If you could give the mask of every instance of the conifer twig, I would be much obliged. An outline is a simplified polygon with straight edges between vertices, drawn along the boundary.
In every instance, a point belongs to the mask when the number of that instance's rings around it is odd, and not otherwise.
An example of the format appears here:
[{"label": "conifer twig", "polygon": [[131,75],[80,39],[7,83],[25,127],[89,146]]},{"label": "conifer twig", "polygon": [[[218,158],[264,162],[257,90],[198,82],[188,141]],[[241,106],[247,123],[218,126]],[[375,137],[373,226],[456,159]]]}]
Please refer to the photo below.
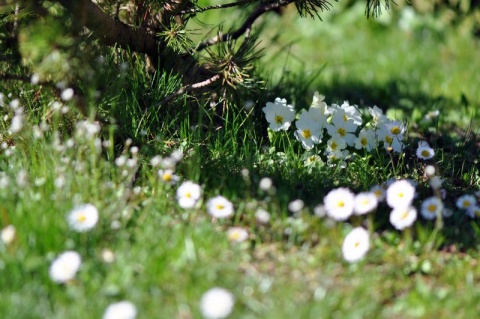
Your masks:
[{"label": "conifer twig", "polygon": [[269,11],[280,7],[285,6],[295,1],[293,0],[282,0],[274,3],[265,4],[258,7],[248,16],[244,22],[239,28],[232,32],[226,33],[225,34],[221,33],[214,37],[202,42],[197,46],[196,51],[200,51],[212,45],[229,40],[234,40],[238,38],[246,32],[250,30],[252,25],[258,17]]},{"label": "conifer twig", "polygon": [[205,87],[219,80],[221,75],[217,74],[210,78],[201,82],[196,83],[184,86],[174,93],[168,96],[155,106],[156,107],[164,105],[168,103],[174,99],[175,98],[187,92]]}]

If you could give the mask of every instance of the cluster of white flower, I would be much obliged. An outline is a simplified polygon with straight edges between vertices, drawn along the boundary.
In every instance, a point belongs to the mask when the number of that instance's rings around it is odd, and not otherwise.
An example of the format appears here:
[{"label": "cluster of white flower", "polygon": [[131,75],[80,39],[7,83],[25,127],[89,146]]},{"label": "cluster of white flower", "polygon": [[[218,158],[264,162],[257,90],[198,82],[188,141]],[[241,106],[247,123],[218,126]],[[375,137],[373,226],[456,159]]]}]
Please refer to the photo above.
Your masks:
[{"label": "cluster of white flower", "polygon": [[[385,200],[387,205],[391,208],[389,219],[391,224],[398,230],[403,230],[412,226],[417,219],[417,210],[413,204],[416,194],[416,186],[414,182],[409,180],[394,180],[372,187],[369,192],[362,192],[356,195],[347,188],[339,188],[331,190],[324,198],[324,205],[320,205],[315,208],[317,216],[327,216],[336,221],[345,221],[353,215],[363,215],[375,211],[379,203]],[[453,213],[451,209],[445,207],[442,198],[444,192],[440,189],[442,180],[434,174],[436,169],[427,166],[426,170],[430,172],[430,184],[435,195],[423,200],[420,205],[420,215],[426,220],[433,220],[441,217],[446,218],[450,217]],[[345,260],[349,262],[355,262],[363,258],[369,248],[368,232],[362,228],[356,228],[345,238],[342,250]],[[465,210],[470,217],[480,217],[480,209],[474,195],[462,195],[456,202],[457,207]]]},{"label": "cluster of white flower", "polygon": [[287,104],[286,100],[277,98],[274,103],[268,102],[263,109],[270,129],[276,132],[289,129],[292,123],[296,118],[294,135],[306,150],[310,150],[320,144],[325,146],[324,152],[330,163],[339,162],[343,164],[345,159],[349,158],[353,149],[371,151],[377,148],[381,142],[385,149],[399,153],[404,149],[403,139],[406,128],[403,122],[388,119],[377,106],[367,109],[373,119],[363,125],[361,114],[356,105],[351,105],[346,101],[341,105],[333,104],[329,106],[324,102],[324,97],[317,92],[315,92],[311,106],[308,110],[303,110],[296,114],[293,106]]}]

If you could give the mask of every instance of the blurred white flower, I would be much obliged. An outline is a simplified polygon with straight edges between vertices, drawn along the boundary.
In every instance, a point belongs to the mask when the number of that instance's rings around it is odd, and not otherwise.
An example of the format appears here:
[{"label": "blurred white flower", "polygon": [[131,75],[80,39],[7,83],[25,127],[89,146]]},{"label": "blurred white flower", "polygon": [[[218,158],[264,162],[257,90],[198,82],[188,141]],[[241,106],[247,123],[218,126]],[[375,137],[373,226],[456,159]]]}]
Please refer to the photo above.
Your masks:
[{"label": "blurred white flower", "polygon": [[220,319],[228,317],[232,311],[234,306],[235,300],[233,294],[229,291],[223,288],[216,287],[212,288],[203,294],[200,301],[200,309],[202,316],[206,319]]},{"label": "blurred white flower", "polygon": [[261,179],[259,183],[259,188],[264,191],[269,191],[271,188],[273,184],[273,182],[269,177],[265,177]]},{"label": "blurred white flower", "polygon": [[86,204],[77,207],[72,210],[68,215],[67,220],[69,227],[74,230],[80,232],[85,232],[95,227],[99,219],[98,209],[92,204]]},{"label": "blurred white flower", "polygon": [[466,212],[467,216],[471,217],[472,218],[476,218],[480,217],[480,206],[475,205],[475,206],[470,207]]},{"label": "blurred white flower", "polygon": [[256,210],[255,215],[256,221],[261,224],[266,224],[269,222],[271,217],[269,212],[261,208],[260,208]]},{"label": "blurred white flower", "polygon": [[31,79],[30,81],[32,85],[36,85],[38,84],[40,79],[39,75],[34,73],[33,75],[32,73]]},{"label": "blurred white flower", "polygon": [[51,279],[55,282],[60,283],[64,283],[72,280],[75,276],[81,265],[81,257],[77,252],[73,251],[66,251],[57,257],[52,263],[49,269],[49,275]]},{"label": "blurred white flower", "polygon": [[158,171],[158,175],[162,182],[169,184],[174,184],[178,182],[180,178],[175,174],[174,174],[173,170],[168,169],[166,170],[160,170]]},{"label": "blurred white flower", "polygon": [[24,124],[24,117],[22,113],[17,113],[12,119],[10,128],[10,132],[13,133],[18,133],[23,128]]},{"label": "blurred white flower", "polygon": [[129,301],[121,301],[119,302],[110,304],[106,309],[103,315],[102,319],[132,319],[136,318],[137,314],[137,310],[134,304]]},{"label": "blurred white flower", "polygon": [[376,209],[378,204],[378,202],[377,198],[375,194],[370,192],[363,192],[356,195],[354,201],[354,210],[355,214],[359,215],[366,214]]},{"label": "blurred white flower", "polygon": [[233,242],[242,242],[248,239],[249,235],[248,231],[245,229],[241,227],[232,227],[227,230],[227,239]]},{"label": "blurred white flower", "polygon": [[378,203],[379,202],[381,202],[385,199],[386,193],[385,189],[380,185],[375,185],[370,188],[370,192],[374,194],[377,198]]},{"label": "blurred white flower", "polygon": [[476,200],[475,196],[466,194],[459,197],[456,202],[456,205],[458,208],[467,210],[472,207],[476,206]]},{"label": "blurred white flower", "polygon": [[432,165],[427,165],[425,168],[425,174],[430,177],[434,175],[436,171],[435,167]]},{"label": "blurred white flower", "polygon": [[179,206],[186,209],[189,208],[194,208],[201,196],[201,187],[197,184],[190,181],[184,181],[179,187],[176,192],[176,196]]},{"label": "blurred white flower", "polygon": [[61,99],[64,101],[69,101],[73,98],[74,94],[74,90],[71,88],[65,88],[61,93]]},{"label": "blurred white flower", "polygon": [[110,249],[106,249],[106,248],[101,251],[101,258],[103,262],[108,263],[113,263],[115,260],[115,254]]},{"label": "blurred white flower", "polygon": [[401,230],[402,230],[413,225],[413,224],[417,218],[417,211],[414,207],[410,206],[405,207],[401,206],[397,208],[394,208],[390,214],[389,218],[390,222],[396,229]]},{"label": "blurred white flower", "polygon": [[276,98],[274,103],[268,101],[266,105],[262,110],[265,114],[267,122],[270,124],[269,128],[275,131],[286,130],[290,127],[291,123],[295,118],[295,111],[292,105],[287,105],[287,103],[285,99]]},{"label": "blurred white flower", "polygon": [[354,195],[349,189],[345,188],[338,188],[332,190],[325,196],[324,201],[325,208],[328,216],[336,220],[342,221],[348,219],[352,215],[354,206]]},{"label": "blurred white flower", "polygon": [[409,181],[405,180],[397,180],[391,184],[388,188],[386,192],[386,197],[387,203],[391,208],[408,207],[412,203],[415,193],[415,188]]},{"label": "blurred white flower", "polygon": [[157,156],[152,157],[150,161],[151,166],[155,167],[160,166],[162,161],[162,157],[159,155],[155,155]]},{"label": "blurred white flower", "polygon": [[16,230],[14,226],[13,225],[9,225],[7,226],[1,230],[0,236],[1,240],[6,244],[4,245],[9,245],[14,239],[15,238]]},{"label": "blurred white flower", "polygon": [[442,186],[444,180],[437,176],[432,176],[429,181],[430,186],[434,189],[440,189]]},{"label": "blurred white flower", "polygon": [[422,202],[421,207],[420,213],[423,218],[428,220],[432,220],[436,218],[437,218],[438,215],[442,213],[444,207],[443,203],[439,198],[435,197],[431,197],[426,199]]},{"label": "blurred white flower", "polygon": [[362,227],[357,227],[350,231],[345,238],[342,247],[342,252],[343,256],[346,261],[351,263],[356,262],[364,258],[370,247],[369,236],[368,232]]},{"label": "blurred white flower", "polygon": [[224,218],[229,217],[233,215],[234,211],[233,205],[229,200],[222,196],[217,196],[208,200],[206,205],[207,209],[207,212],[212,216],[216,218]]},{"label": "blurred white flower", "polygon": [[297,213],[301,211],[304,207],[304,203],[303,200],[299,199],[298,199],[291,201],[288,205],[288,210],[293,213]]},{"label": "blurred white flower", "polygon": [[416,151],[416,154],[417,158],[424,160],[432,159],[435,153],[434,150],[430,147],[428,143],[424,141],[419,141],[418,143],[418,147]]},{"label": "blurred white flower", "polygon": [[314,215],[321,218],[325,217],[327,214],[325,206],[321,204],[319,204],[314,207]]}]

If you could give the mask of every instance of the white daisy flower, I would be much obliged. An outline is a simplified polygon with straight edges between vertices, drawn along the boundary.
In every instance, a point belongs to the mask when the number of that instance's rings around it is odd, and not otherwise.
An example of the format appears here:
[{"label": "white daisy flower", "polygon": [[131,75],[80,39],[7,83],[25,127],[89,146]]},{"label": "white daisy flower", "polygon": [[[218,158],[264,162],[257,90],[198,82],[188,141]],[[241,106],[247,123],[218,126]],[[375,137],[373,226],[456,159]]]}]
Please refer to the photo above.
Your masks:
[{"label": "white daisy flower", "polygon": [[359,133],[358,137],[354,140],[354,145],[356,149],[365,149],[370,152],[372,149],[376,149],[377,148],[377,144],[376,135],[374,130],[370,129],[363,128]]},{"label": "white daisy flower", "polygon": [[467,215],[468,216],[472,218],[476,218],[480,217],[480,206],[479,206],[476,205],[469,208],[466,213]]},{"label": "white daisy flower", "polygon": [[170,169],[166,169],[164,170],[160,170],[158,171],[158,175],[162,182],[169,184],[174,184],[178,182],[180,178],[175,173],[174,175],[174,171]]},{"label": "white daisy flower", "polygon": [[358,126],[353,119],[349,119],[346,114],[344,110],[336,110],[331,120],[331,123],[326,126],[327,131],[330,136],[338,136],[343,139],[348,146],[354,146],[355,135],[354,135],[356,131]]},{"label": "white daisy flower", "polygon": [[85,204],[75,208],[68,214],[67,219],[68,224],[70,228],[78,232],[85,232],[94,228],[97,223],[99,219],[99,214],[97,209],[94,205],[90,204]]},{"label": "white daisy flower", "polygon": [[386,193],[385,188],[380,185],[375,185],[370,188],[370,193],[372,193],[377,197],[377,201],[380,202],[381,202],[385,199]]},{"label": "white daisy flower", "polygon": [[232,227],[227,230],[227,237],[230,241],[235,242],[242,242],[247,240],[249,236],[249,234],[247,230],[241,227]]},{"label": "white daisy flower", "polygon": [[137,315],[137,310],[134,304],[129,301],[121,301],[119,302],[110,304],[106,309],[103,315],[102,319],[135,319]]},{"label": "white daisy flower", "polygon": [[369,113],[371,114],[372,118],[373,126],[376,127],[380,126],[389,121],[387,117],[387,116],[384,115],[383,110],[377,107],[378,106],[373,106],[373,108],[369,107]]},{"label": "white daisy flower", "polygon": [[179,206],[186,209],[190,208],[194,208],[201,196],[201,187],[197,184],[190,181],[184,181],[179,187],[176,192],[176,196]]},{"label": "white daisy flower", "polygon": [[428,143],[424,141],[419,141],[417,151],[416,149],[416,154],[417,158],[424,160],[432,159],[435,153],[434,150],[430,147]]},{"label": "white daisy flower", "polygon": [[390,219],[389,217],[390,222],[396,229],[401,230],[402,230],[413,225],[413,224],[417,218],[417,211],[414,207],[410,206],[405,207],[401,206],[397,208],[394,208],[390,214]]},{"label": "white daisy flower", "polygon": [[273,183],[272,179],[268,177],[265,177],[261,179],[259,183],[259,188],[264,191],[268,191],[272,188],[273,184]]},{"label": "white daisy flower", "polygon": [[440,189],[442,186],[444,180],[437,176],[432,176],[429,181],[430,186],[434,189]]},{"label": "white daisy flower", "polygon": [[431,197],[426,199],[422,202],[420,213],[422,217],[428,220],[432,220],[436,218],[438,215],[442,213],[444,207],[443,203],[439,198],[435,197]]},{"label": "white daisy flower", "polygon": [[406,207],[410,206],[413,200],[415,193],[415,188],[409,181],[405,180],[397,180],[391,184],[388,188],[386,192],[386,199],[387,203],[391,208]]},{"label": "white daisy flower", "polygon": [[16,230],[14,226],[13,225],[9,225],[7,226],[1,230],[0,237],[2,241],[5,245],[8,245],[13,242],[14,238],[15,238]]},{"label": "white daisy flower", "polygon": [[276,98],[274,103],[268,102],[262,110],[265,114],[267,122],[270,124],[269,128],[275,131],[286,130],[290,127],[291,123],[295,118],[295,111],[292,105],[288,105],[285,99]]},{"label": "white daisy flower", "polygon": [[234,209],[233,205],[229,200],[222,196],[217,196],[210,199],[209,199],[206,205],[208,213],[212,216],[216,218],[224,218],[229,217],[234,214]]},{"label": "white daisy flower", "polygon": [[271,216],[270,213],[265,210],[261,208],[260,208],[256,210],[255,214],[255,218],[258,223],[263,224],[268,224],[270,220]]},{"label": "white daisy flower", "polygon": [[325,196],[324,201],[325,208],[328,216],[336,220],[342,221],[348,219],[352,215],[354,206],[354,195],[349,189],[345,188],[339,188],[332,190]]},{"label": "white daisy flower", "polygon": [[356,195],[354,201],[354,213],[358,215],[362,215],[372,211],[376,209],[378,204],[378,201],[376,195],[370,192],[363,192]]},{"label": "white daisy flower", "polygon": [[364,258],[369,249],[370,245],[369,240],[369,234],[365,229],[361,227],[357,227],[352,230],[345,238],[342,247],[342,252],[343,256],[346,261],[351,263],[356,262]]},{"label": "white daisy flower", "polygon": [[425,174],[429,177],[430,177],[434,176],[436,172],[436,168],[432,165],[427,165],[425,168]]},{"label": "white daisy flower", "polygon": [[66,251],[57,257],[52,263],[49,269],[49,274],[51,279],[55,282],[60,283],[64,283],[72,280],[75,276],[81,265],[81,257],[77,252],[73,251]]},{"label": "white daisy flower", "polygon": [[206,319],[220,319],[228,317],[232,311],[234,306],[235,300],[233,294],[229,291],[223,288],[216,287],[212,288],[203,294],[200,300],[200,309],[202,316]]},{"label": "white daisy flower", "polygon": [[456,202],[456,205],[458,208],[467,210],[472,207],[476,206],[476,200],[475,196],[466,194],[468,195],[463,195],[458,198]]},{"label": "white daisy flower", "polygon": [[74,95],[74,90],[71,88],[65,88],[61,93],[61,99],[65,101],[68,101],[72,99]]},{"label": "white daisy flower", "polygon": [[313,148],[315,144],[319,144],[323,137],[323,123],[316,121],[312,115],[316,109],[312,109],[312,111],[305,111],[301,112],[298,119],[295,124],[297,129],[294,134],[297,140],[301,142],[303,147],[307,150],[309,150]]},{"label": "white daisy flower", "polygon": [[297,199],[293,201],[291,201],[288,205],[288,210],[293,213],[297,213],[301,211],[304,207],[304,203],[301,199]]}]

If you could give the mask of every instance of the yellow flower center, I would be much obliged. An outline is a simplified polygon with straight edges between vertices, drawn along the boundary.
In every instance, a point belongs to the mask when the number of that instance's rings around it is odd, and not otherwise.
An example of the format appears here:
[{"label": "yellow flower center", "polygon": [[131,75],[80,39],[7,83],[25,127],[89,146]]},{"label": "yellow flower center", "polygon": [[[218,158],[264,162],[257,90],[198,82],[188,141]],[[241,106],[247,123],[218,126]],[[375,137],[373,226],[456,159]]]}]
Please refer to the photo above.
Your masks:
[{"label": "yellow flower center", "polygon": [[401,214],[400,218],[403,220],[407,218],[409,214],[407,213],[409,213],[407,209],[406,211],[405,211]]},{"label": "yellow flower center", "polygon": [[464,201],[463,203],[463,207],[468,207],[466,208],[470,207],[470,203],[471,205],[470,201]]},{"label": "yellow flower center", "polygon": [[187,192],[185,195],[186,198],[191,198],[192,196],[190,192]]},{"label": "yellow flower center", "polygon": [[346,130],[343,128],[338,128],[338,129],[337,131],[340,136],[344,137],[346,134]]},{"label": "yellow flower center", "polygon": [[398,196],[399,198],[403,198],[404,197],[404,193],[399,193]]},{"label": "yellow flower center", "polygon": [[275,118],[275,122],[278,124],[282,124],[283,122],[283,117],[279,115],[276,115]]},{"label": "yellow flower center", "polygon": [[335,142],[332,142],[330,147],[331,147],[332,150],[336,150],[338,146],[339,145]]},{"label": "yellow flower center", "polygon": [[222,204],[217,204],[216,207],[218,210],[222,210],[226,207]]},{"label": "yellow flower center", "polygon": [[401,132],[401,131],[400,127],[396,126],[392,128],[391,129],[391,133],[395,135],[400,134]]},{"label": "yellow flower center", "polygon": [[338,207],[342,208],[342,207],[346,206],[345,205],[344,201],[339,201],[337,205],[338,205]]},{"label": "yellow flower center", "polygon": [[236,241],[240,239],[241,235],[239,231],[232,231],[234,232],[230,232],[229,236],[228,236],[230,240],[232,240]]},{"label": "yellow flower center", "polygon": [[392,144],[393,140],[393,137],[387,135],[385,138],[385,140],[389,145]]},{"label": "yellow flower center", "polygon": [[85,215],[86,214],[80,214],[77,219],[77,222],[82,223],[86,221],[87,219]]},{"label": "yellow flower center", "polygon": [[307,139],[311,137],[312,135],[311,131],[307,129],[305,130],[303,130],[302,133],[303,137]]},{"label": "yellow flower center", "polygon": [[364,137],[360,139],[360,142],[362,146],[366,146],[368,145],[368,141],[367,138]]},{"label": "yellow flower center", "polygon": [[348,120],[348,116],[347,118],[346,114],[343,115],[343,119],[346,123]]},{"label": "yellow flower center", "polygon": [[427,207],[428,211],[432,212],[432,213],[436,211],[436,206],[435,204],[431,204]]},{"label": "yellow flower center", "polygon": [[169,173],[164,173],[163,178],[164,181],[170,182],[172,179],[172,175]]},{"label": "yellow flower center", "polygon": [[354,248],[358,248],[360,245],[360,241],[359,243],[358,241],[354,243]]},{"label": "yellow flower center", "polygon": [[425,157],[429,157],[430,156],[430,152],[427,150],[422,150],[421,153],[422,156]]}]

